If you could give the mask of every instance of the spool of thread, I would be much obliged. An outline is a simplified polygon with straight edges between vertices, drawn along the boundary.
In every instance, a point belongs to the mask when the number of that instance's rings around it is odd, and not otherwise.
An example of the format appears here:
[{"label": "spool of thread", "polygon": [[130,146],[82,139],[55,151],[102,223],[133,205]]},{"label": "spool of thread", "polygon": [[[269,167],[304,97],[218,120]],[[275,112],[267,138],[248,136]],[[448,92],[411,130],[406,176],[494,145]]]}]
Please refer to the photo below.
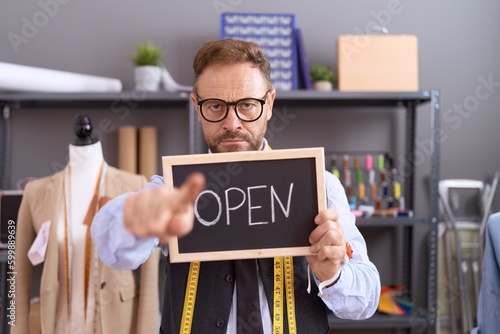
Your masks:
[{"label": "spool of thread", "polygon": [[332,169],[337,167],[337,155],[333,154],[330,157],[331,167]]},{"label": "spool of thread", "polygon": [[373,158],[371,154],[367,154],[365,158],[365,166],[367,170],[372,170],[373,168]]},{"label": "spool of thread", "polygon": [[347,185],[351,185],[352,178],[351,177],[351,171],[349,169],[345,169],[344,172],[344,183],[347,187]]},{"label": "spool of thread", "polygon": [[383,170],[385,168],[385,164],[384,155],[382,154],[381,153],[378,157],[378,168],[379,170]]},{"label": "spool of thread", "polygon": [[375,182],[375,172],[372,168],[371,170],[369,170],[368,178],[369,182],[369,184],[374,184]]},{"label": "spool of thread", "polygon": [[340,173],[338,168],[337,167],[337,155],[334,154],[330,156],[331,164],[331,171],[333,175],[340,179]]},{"label": "spool of thread", "polygon": [[348,169],[350,164],[349,159],[349,154],[348,156],[347,154],[343,156],[343,161],[342,168],[344,169]]},{"label": "spool of thread", "polygon": [[399,199],[401,196],[401,186],[399,182],[394,182],[393,185],[393,191],[394,197],[395,199]]},{"label": "spool of thread", "polygon": [[358,195],[359,199],[364,199],[366,194],[365,195],[366,190],[365,192],[365,187],[364,183],[358,183]]},{"label": "spool of thread", "polygon": [[374,183],[372,183],[371,186],[371,196],[372,198],[376,198],[377,196],[377,185]]},{"label": "spool of thread", "polygon": [[363,171],[359,169],[356,172],[357,176],[356,174],[356,179],[358,184],[361,183],[363,183]]},{"label": "spool of thread", "polygon": [[354,158],[354,169],[356,169],[356,170],[360,168],[360,157],[356,155]]}]

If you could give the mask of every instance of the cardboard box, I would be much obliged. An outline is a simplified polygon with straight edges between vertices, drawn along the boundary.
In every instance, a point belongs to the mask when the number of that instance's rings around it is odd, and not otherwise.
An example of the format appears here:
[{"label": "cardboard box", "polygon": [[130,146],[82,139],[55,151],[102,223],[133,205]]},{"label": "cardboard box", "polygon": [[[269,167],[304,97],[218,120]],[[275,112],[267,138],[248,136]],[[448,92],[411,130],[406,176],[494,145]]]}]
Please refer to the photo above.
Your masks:
[{"label": "cardboard box", "polygon": [[339,91],[419,91],[418,78],[418,44],[417,37],[413,35],[341,35],[338,39],[338,57]]}]

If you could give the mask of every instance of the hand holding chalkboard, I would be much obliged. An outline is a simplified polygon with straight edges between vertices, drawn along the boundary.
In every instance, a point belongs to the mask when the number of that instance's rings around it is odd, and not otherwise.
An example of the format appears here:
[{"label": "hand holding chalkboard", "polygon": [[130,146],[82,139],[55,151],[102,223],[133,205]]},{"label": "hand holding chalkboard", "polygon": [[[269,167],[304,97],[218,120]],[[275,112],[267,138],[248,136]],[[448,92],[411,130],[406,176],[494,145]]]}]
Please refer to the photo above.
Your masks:
[{"label": "hand holding chalkboard", "polygon": [[152,190],[145,190],[136,194],[129,196],[126,201],[124,211],[124,223],[129,232],[140,237],[158,237],[161,244],[166,242],[173,236],[181,236],[185,235],[191,231],[193,227],[194,217],[193,203],[205,186],[205,179],[202,173],[191,173],[179,188],[171,188],[163,187]]},{"label": "hand holding chalkboard", "polygon": [[321,281],[325,281],[335,276],[346,256],[346,246],[347,242],[344,235],[344,232],[338,222],[338,212],[333,209],[327,209],[320,212],[315,218],[315,222],[317,226],[309,236],[311,244],[311,251],[315,256],[307,256],[308,263],[315,275]]}]

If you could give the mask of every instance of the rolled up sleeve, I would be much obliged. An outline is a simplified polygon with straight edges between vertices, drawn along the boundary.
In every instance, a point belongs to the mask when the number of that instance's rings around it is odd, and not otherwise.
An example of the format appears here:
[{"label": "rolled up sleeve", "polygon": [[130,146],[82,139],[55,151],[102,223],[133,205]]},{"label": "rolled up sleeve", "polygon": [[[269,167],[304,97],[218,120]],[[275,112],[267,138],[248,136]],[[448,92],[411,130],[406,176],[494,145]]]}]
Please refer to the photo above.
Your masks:
[{"label": "rolled up sleeve", "polygon": [[[100,209],[94,218],[91,228],[91,233],[98,255],[105,264],[112,268],[122,270],[128,270],[135,269],[145,262],[158,245],[158,238],[140,238],[128,232],[124,225],[123,214],[124,205],[126,200],[133,192],[129,192],[121,195],[111,200]],[[163,179],[159,176],[153,176],[152,181],[147,185],[145,189],[153,189],[163,185]]]}]

